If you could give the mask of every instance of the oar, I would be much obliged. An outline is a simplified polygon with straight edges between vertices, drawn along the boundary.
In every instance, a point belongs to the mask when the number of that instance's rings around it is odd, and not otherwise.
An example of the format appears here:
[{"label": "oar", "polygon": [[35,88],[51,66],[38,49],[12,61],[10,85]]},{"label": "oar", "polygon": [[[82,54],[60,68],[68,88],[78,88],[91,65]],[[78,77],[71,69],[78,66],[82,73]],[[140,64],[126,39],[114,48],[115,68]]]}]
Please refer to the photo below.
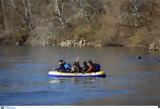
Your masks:
[{"label": "oar", "polygon": [[[80,58],[79,55],[76,59],[76,62],[79,62]],[[75,75],[77,75],[77,72],[75,72]]]},{"label": "oar", "polygon": [[76,62],[79,62],[80,58],[79,55],[76,59]]}]

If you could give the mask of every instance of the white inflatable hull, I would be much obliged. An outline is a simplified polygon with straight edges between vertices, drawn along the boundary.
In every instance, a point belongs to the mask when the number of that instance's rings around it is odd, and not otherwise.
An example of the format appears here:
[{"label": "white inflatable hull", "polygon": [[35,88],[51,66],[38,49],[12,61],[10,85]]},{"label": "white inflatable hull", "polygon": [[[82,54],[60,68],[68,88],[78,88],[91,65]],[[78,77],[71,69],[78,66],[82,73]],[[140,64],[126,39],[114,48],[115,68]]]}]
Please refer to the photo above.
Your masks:
[{"label": "white inflatable hull", "polygon": [[50,71],[48,74],[49,77],[105,77],[106,75],[104,71],[95,72],[87,73],[75,73],[77,72],[73,73],[60,72],[56,71]]}]

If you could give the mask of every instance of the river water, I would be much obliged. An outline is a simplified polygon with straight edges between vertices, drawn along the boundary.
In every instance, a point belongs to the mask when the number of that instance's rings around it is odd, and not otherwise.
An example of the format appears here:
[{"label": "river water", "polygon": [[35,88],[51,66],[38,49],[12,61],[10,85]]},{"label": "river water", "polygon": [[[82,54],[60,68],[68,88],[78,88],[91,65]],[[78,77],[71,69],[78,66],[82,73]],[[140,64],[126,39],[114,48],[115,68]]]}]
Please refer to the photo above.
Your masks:
[{"label": "river water", "polygon": [[[113,96],[116,100],[104,103],[104,104],[108,105],[112,104],[115,105],[120,104],[119,101],[121,100],[120,95],[127,100],[126,104],[131,105],[129,104],[152,105],[158,105],[160,102],[160,62],[157,61],[159,55],[149,53],[146,49],[116,48],[67,48],[45,47],[0,47],[0,105],[74,105],[78,103],[88,101],[97,100],[97,105],[100,99],[112,99]],[[106,78],[62,78],[60,79],[48,78],[48,73],[53,67],[57,66],[57,62],[59,59],[63,59],[68,62],[74,62],[77,56],[79,56],[81,62],[90,59],[102,65],[102,69],[106,72],[107,76]],[[144,57],[140,60],[136,59],[137,54]],[[127,95],[133,95],[137,97],[127,97]],[[92,102],[89,103],[92,105]]]}]

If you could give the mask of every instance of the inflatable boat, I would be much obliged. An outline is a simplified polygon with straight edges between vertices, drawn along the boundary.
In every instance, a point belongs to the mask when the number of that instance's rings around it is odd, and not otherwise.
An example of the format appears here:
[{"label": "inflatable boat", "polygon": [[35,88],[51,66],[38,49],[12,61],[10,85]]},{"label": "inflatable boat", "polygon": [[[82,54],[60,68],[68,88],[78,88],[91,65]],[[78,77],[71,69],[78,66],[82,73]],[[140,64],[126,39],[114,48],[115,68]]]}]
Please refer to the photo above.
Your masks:
[{"label": "inflatable boat", "polygon": [[87,73],[77,73],[79,72],[71,73],[62,72],[54,71],[49,71],[48,76],[51,77],[106,77],[106,75],[104,71],[93,72]]}]

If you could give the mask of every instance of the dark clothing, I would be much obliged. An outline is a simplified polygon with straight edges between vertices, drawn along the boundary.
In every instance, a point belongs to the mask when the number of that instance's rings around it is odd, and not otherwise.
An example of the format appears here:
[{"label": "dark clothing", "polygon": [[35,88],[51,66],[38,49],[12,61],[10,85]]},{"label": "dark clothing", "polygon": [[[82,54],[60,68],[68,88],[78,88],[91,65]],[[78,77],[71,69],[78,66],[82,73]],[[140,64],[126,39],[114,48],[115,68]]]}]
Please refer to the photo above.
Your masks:
[{"label": "dark clothing", "polygon": [[101,68],[100,64],[94,63],[95,70],[96,72],[101,70]]},{"label": "dark clothing", "polygon": [[60,64],[59,66],[60,67],[55,69],[58,71],[65,72],[65,69],[64,64]]},{"label": "dark clothing", "polygon": [[75,62],[75,71],[78,72],[82,72],[82,68],[80,66],[79,62]]},{"label": "dark clothing", "polygon": [[89,69],[88,65],[83,65],[82,70],[82,72],[87,72],[88,68]]},{"label": "dark clothing", "polygon": [[78,73],[82,71],[82,68],[79,66],[73,66],[70,72],[74,73]]},{"label": "dark clothing", "polygon": [[82,70],[83,69],[79,66],[76,66],[75,71],[77,72],[81,72]]}]

